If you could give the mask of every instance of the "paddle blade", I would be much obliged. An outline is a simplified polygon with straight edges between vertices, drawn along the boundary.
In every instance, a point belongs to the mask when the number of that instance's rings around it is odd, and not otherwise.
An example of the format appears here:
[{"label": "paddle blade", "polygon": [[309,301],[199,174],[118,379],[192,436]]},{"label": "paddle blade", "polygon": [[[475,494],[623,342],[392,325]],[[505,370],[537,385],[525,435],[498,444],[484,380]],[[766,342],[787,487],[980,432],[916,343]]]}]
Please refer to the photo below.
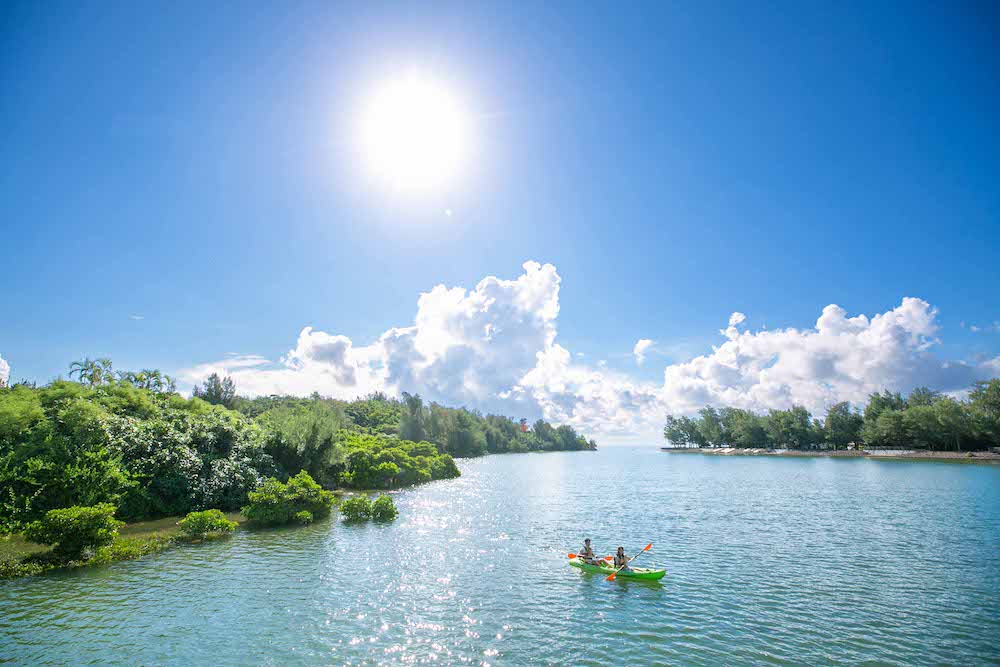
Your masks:
[{"label": "paddle blade", "polygon": [[605,556],[603,560],[608,561],[612,561],[613,559],[613,557],[611,556]]},{"label": "paddle blade", "polygon": [[649,543],[643,550],[643,551],[647,551],[651,549],[652,545],[652,543]]},{"label": "paddle blade", "polygon": [[573,559],[577,558],[577,555],[572,553],[569,553],[568,556],[569,559]]},{"label": "paddle blade", "polygon": [[606,581],[614,581],[616,577],[617,572],[618,571],[614,572],[606,578]]}]

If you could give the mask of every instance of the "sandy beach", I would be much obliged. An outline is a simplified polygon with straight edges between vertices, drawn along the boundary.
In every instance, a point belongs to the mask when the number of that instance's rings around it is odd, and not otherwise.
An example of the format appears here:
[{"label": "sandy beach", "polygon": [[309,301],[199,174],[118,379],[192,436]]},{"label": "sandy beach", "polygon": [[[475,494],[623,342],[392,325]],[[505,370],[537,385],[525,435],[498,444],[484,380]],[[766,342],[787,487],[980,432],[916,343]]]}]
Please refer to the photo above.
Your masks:
[{"label": "sandy beach", "polygon": [[916,450],[806,450],[747,448],[685,448],[661,447],[662,451],[672,453],[701,454],[719,456],[770,456],[803,457],[856,458],[898,460],[912,460],[943,461],[969,463],[1000,463],[1000,453],[985,451],[965,452],[952,452]]}]

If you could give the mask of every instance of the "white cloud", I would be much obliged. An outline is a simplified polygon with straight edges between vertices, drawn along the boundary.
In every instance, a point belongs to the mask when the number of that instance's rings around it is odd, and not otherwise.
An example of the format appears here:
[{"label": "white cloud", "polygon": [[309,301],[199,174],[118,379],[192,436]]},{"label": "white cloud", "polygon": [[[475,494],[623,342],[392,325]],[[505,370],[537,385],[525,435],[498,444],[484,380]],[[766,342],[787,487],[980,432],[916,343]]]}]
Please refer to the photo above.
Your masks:
[{"label": "white cloud", "polygon": [[726,329],[720,329],[719,333],[728,338],[730,338],[739,334],[739,330],[738,326],[746,320],[746,316],[743,312],[735,311],[729,317],[728,325]]},{"label": "white cloud", "polygon": [[652,348],[654,341],[650,339],[639,339],[633,349],[633,354],[638,365],[642,365],[645,362],[646,354]]},{"label": "white cloud", "polygon": [[138,321],[144,320],[144,316],[140,314],[130,314],[129,317],[130,319]]},{"label": "white cloud", "polygon": [[521,381],[514,390],[514,395],[537,405],[546,419],[558,423],[568,423],[588,433],[612,433],[627,434],[655,432],[664,414],[659,399],[659,388],[654,384],[640,382],[610,371],[600,363],[596,369],[572,362],[568,350],[556,344],[538,355],[538,363]]},{"label": "white cloud", "polygon": [[[970,324],[968,327],[971,332],[976,333],[984,332],[987,333],[1000,333],[1000,320],[990,325],[978,325]],[[963,328],[967,325],[963,322],[960,324]]]},{"label": "white cloud", "polygon": [[347,398],[377,390],[418,392],[428,400],[490,409],[521,408],[501,397],[538,363],[535,356],[555,343],[560,278],[552,265],[526,261],[523,274],[514,280],[485,277],[472,291],[439,285],[419,297],[414,325],[390,329],[370,345],[357,347],[346,336],[332,335],[307,327],[301,331],[296,346],[275,364],[254,356],[253,363],[236,367],[231,359],[201,365],[179,373],[186,382],[200,382],[209,374],[226,368],[241,392],[251,394],[320,392],[326,395]]},{"label": "white cloud", "polygon": [[0,356],[0,385],[5,385],[9,382],[9,378],[10,368],[9,363]]},{"label": "white cloud", "polygon": [[[471,290],[440,285],[420,295],[413,324],[390,329],[369,344],[358,346],[348,337],[303,327],[293,348],[275,362],[256,355],[235,355],[180,371],[178,377],[188,383],[200,382],[213,372],[234,377],[239,392],[251,395],[282,393],[306,395],[312,392],[347,399],[375,391],[420,393],[426,400],[572,424],[590,435],[637,434],[652,438],[660,431],[665,412],[688,414],[710,403],[763,410],[802,404],[818,415],[841,399],[861,404],[870,392],[888,388],[904,390],[923,384],[945,391],[961,390],[974,379],[1000,373],[1000,357],[983,362],[943,361],[933,354],[937,341],[937,311],[922,299],[904,298],[898,307],[872,317],[852,316],[837,305],[826,306],[812,328],[741,331],[746,315],[734,311],[721,343],[710,352],[664,368],[663,384],[638,380],[610,368],[604,359],[591,365],[556,342],[561,279],[553,265],[529,261],[515,280],[486,277]],[[640,339],[632,351],[640,364],[654,347],[653,339]]]},{"label": "white cloud", "polygon": [[978,365],[940,360],[930,352],[937,343],[937,310],[921,299],[906,297],[898,307],[869,319],[863,315],[848,317],[845,310],[836,305],[825,306],[814,328],[801,330],[792,328],[742,333],[731,327],[724,332],[727,340],[711,353],[665,369],[663,401],[674,411],[691,411],[707,404],[728,405],[760,410],[803,404],[815,413],[821,413],[832,404],[844,399],[861,405],[871,392],[887,388],[905,390],[923,384],[946,391],[961,388],[976,378],[989,374],[992,362]]}]

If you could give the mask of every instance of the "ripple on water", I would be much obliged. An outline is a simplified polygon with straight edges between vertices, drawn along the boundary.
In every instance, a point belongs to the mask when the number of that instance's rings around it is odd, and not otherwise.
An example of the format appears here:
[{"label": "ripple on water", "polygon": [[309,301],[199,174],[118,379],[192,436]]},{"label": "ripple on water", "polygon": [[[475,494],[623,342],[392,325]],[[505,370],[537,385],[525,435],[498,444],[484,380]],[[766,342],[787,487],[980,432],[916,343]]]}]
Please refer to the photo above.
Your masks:
[{"label": "ripple on water", "polygon": [[[0,584],[0,660],[18,664],[297,665],[523,664],[840,665],[996,664],[1000,659],[995,638],[1000,630],[1000,468],[886,462],[683,456],[620,449],[594,453],[497,456],[462,463],[463,477],[395,494],[401,517],[392,525],[347,526],[331,523],[297,529],[239,533],[223,542],[185,546],[138,561]],[[565,553],[577,549],[586,535],[605,553],[622,544],[628,551],[654,541],[654,550],[642,558],[667,568],[668,576],[659,583],[620,580],[613,583],[567,567]]]}]

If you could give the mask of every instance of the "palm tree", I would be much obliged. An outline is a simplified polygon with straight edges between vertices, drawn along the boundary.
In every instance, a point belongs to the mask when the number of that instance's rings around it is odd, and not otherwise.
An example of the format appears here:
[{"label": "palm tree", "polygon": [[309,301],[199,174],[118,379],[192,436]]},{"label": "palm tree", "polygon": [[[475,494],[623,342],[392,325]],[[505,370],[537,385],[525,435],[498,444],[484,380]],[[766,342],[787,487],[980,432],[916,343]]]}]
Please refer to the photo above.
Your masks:
[{"label": "palm tree", "polygon": [[104,376],[104,370],[100,363],[101,360],[95,361],[88,358],[81,361],[75,361],[70,364],[70,369],[69,376],[72,380],[73,374],[77,375],[78,381],[82,384],[86,384],[92,386],[101,382]]},{"label": "palm tree", "polygon": [[78,381],[82,383],[85,381],[85,377],[89,377],[90,370],[93,366],[93,362],[88,358],[87,359],[75,361],[70,364],[69,378],[72,379],[75,373],[78,377]]},{"label": "palm tree", "polygon": [[110,358],[105,357],[96,359],[97,371],[97,376],[92,384],[99,384],[110,383],[114,381],[113,364]]},{"label": "palm tree", "polygon": [[128,383],[132,385],[136,385],[139,381],[136,373],[129,371],[117,371],[116,374],[119,380],[119,381]]},{"label": "palm tree", "polygon": [[143,387],[157,392],[163,389],[164,385],[163,374],[157,369],[143,369],[140,373],[140,375],[143,379]]}]

